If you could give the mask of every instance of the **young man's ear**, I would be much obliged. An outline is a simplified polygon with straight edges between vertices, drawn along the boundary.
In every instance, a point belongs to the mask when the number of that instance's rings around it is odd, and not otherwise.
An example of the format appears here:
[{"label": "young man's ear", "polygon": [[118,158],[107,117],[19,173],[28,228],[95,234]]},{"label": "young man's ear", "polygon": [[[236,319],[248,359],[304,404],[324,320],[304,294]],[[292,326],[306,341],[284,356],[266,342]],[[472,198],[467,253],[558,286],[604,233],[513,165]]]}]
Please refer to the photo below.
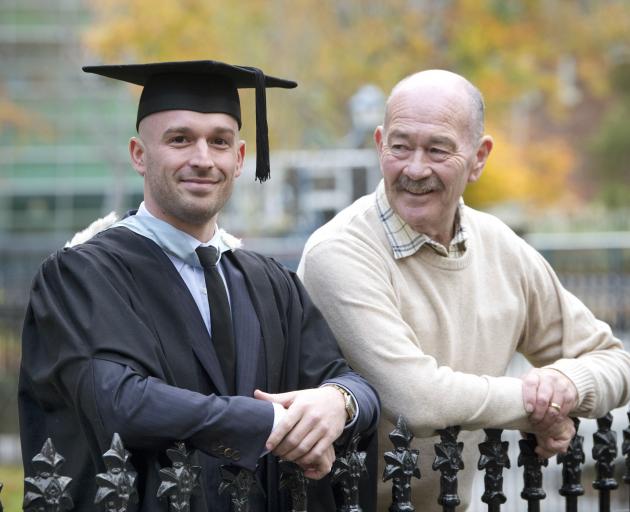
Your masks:
[{"label": "young man's ear", "polygon": [[481,175],[490,153],[493,147],[493,141],[492,137],[488,135],[484,135],[479,144],[475,157],[475,162],[468,178],[469,183],[475,182],[479,179]]},{"label": "young man's ear", "polygon": [[235,172],[235,177],[237,177],[241,174],[244,162],[246,150],[246,144],[244,140],[239,140],[237,150],[237,164]]},{"label": "young man's ear", "polygon": [[138,173],[139,174],[144,177],[146,172],[145,159],[145,151],[144,146],[141,140],[137,137],[132,137],[129,142],[129,150],[132,163],[133,166]]}]

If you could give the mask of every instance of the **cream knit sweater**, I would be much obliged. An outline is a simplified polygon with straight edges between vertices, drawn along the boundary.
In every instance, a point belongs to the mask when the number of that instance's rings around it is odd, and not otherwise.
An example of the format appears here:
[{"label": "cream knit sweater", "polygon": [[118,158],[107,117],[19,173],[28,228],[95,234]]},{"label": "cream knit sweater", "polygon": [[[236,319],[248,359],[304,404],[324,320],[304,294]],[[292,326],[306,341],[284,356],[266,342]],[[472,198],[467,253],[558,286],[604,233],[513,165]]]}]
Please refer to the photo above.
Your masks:
[{"label": "cream knit sweater", "polygon": [[[495,217],[464,207],[463,222],[469,234],[465,256],[455,259],[442,258],[426,245],[413,255],[395,261],[372,194],[358,200],[311,236],[305,248],[298,272],[313,299],[330,324],[349,363],[375,386],[381,397],[385,417],[379,428],[381,453],[392,448],[386,436],[398,414],[403,414],[416,437],[429,438],[420,443],[423,478],[414,484],[414,502],[418,511],[437,510],[438,476],[429,468],[434,455],[431,437],[437,429],[459,424],[465,431],[490,427],[527,429],[520,379],[503,376],[514,353],[519,351],[536,367],[547,365],[564,373],[575,383],[580,399],[574,415],[596,417],[630,400],[630,355],[604,322],[597,321],[589,310],[563,287],[544,258]],[[466,470],[460,479],[460,493],[465,511],[478,453],[476,444],[484,437],[478,433],[459,436],[467,443]],[[379,496],[379,510],[385,511],[391,497],[390,490]]]}]

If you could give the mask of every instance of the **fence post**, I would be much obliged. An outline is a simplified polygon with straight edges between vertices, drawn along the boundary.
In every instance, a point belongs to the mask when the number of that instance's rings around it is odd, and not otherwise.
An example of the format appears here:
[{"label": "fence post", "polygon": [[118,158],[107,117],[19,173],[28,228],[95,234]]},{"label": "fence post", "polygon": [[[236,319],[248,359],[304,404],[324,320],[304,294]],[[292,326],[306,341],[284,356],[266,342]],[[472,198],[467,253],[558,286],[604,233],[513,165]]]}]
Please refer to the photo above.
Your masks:
[{"label": "fence post", "polygon": [[442,506],[444,512],[454,512],[455,508],[460,504],[460,499],[457,493],[458,484],[457,477],[457,471],[464,469],[464,463],[462,458],[463,442],[457,442],[457,437],[460,431],[460,426],[453,426],[438,431],[441,441],[434,446],[436,456],[432,465],[432,470],[439,470],[441,474],[440,481],[440,494],[438,498],[438,504]]},{"label": "fence post", "polygon": [[190,499],[192,494],[196,494],[200,491],[199,478],[201,470],[200,466],[192,466],[190,459],[191,453],[186,448],[185,443],[181,442],[177,442],[174,448],[167,449],[166,453],[172,463],[172,467],[163,468],[159,471],[161,482],[156,496],[160,499],[168,498],[169,504],[169,510],[179,512],[188,512],[190,509]]},{"label": "fence post", "polygon": [[394,451],[389,451],[384,454],[385,464],[383,479],[384,483],[393,478],[392,493],[392,502],[389,508],[389,512],[415,512],[411,499],[411,478],[421,478],[420,470],[417,466],[419,461],[419,450],[409,448],[414,436],[409,430],[404,418],[401,414],[397,420],[396,428],[388,435],[394,447]]},{"label": "fence post", "polygon": [[240,467],[229,465],[220,466],[220,471],[222,479],[218,492],[221,494],[226,490],[230,495],[234,512],[249,512],[250,506],[249,497],[256,485],[256,479],[253,471]]},{"label": "fence post", "polygon": [[[623,434],[624,440],[622,446],[622,454],[625,455],[625,461],[626,471],[623,477],[624,482],[628,485],[629,507],[630,511],[630,425],[625,429],[623,430]],[[630,422],[630,407],[627,413],[629,424]]]},{"label": "fence post", "polygon": [[49,512],[61,512],[65,510],[71,510],[74,506],[73,501],[68,491],[68,487],[72,480],[70,477],[59,475],[58,471],[65,461],[64,457],[57,453],[49,437],[45,442],[40,452],[32,460],[32,464],[37,476],[25,478],[25,494],[23,504],[23,510],[30,512],[38,512],[42,510]]},{"label": "fence post", "polygon": [[610,512],[610,491],[618,488],[618,483],[614,477],[615,458],[617,457],[617,438],[616,433],[610,429],[613,420],[611,412],[604,416],[597,419],[598,430],[593,435],[593,439],[594,445],[592,451],[592,456],[595,461],[596,475],[596,479],[593,483],[593,487],[599,491],[599,507],[600,512]]},{"label": "fence post", "polygon": [[537,444],[535,435],[528,433],[525,439],[519,439],[520,452],[518,458],[518,466],[524,466],[524,487],[520,497],[528,502],[528,512],[540,512],[540,500],[545,499],[547,495],[542,487],[543,478],[542,467],[548,465],[548,460],[539,458],[535,451]]},{"label": "fence post", "polygon": [[98,504],[105,501],[105,512],[122,512],[126,511],[130,503],[137,503],[139,498],[135,486],[137,474],[129,462],[130,453],[124,447],[120,437],[117,433],[114,433],[112,440],[110,449],[103,454],[103,459],[108,472],[96,474],[97,491],[94,503]]},{"label": "fence post", "polygon": [[478,470],[485,470],[484,481],[484,491],[481,500],[488,505],[488,512],[499,512],[501,505],[505,503],[507,499],[503,491],[503,468],[510,468],[510,461],[508,455],[508,450],[509,442],[505,441],[501,441],[502,429],[484,429],[486,436],[485,441],[479,444],[480,457],[478,463]]},{"label": "fence post", "polygon": [[296,463],[282,459],[279,463],[280,473],[279,489],[288,489],[291,505],[291,512],[307,512],[307,480],[302,469]]},{"label": "fence post", "polygon": [[337,501],[337,510],[340,512],[362,512],[359,501],[359,481],[362,475],[367,472],[366,463],[366,452],[358,452],[357,447],[360,437],[356,436],[350,441],[347,451],[341,456],[336,458],[331,471],[332,481],[336,488],[335,497]]},{"label": "fence post", "polygon": [[565,497],[566,503],[566,512],[577,512],[578,508],[578,497],[583,495],[585,491],[581,481],[581,466],[585,461],[585,454],[583,450],[583,445],[584,437],[578,434],[580,422],[579,418],[573,418],[576,433],[570,443],[566,453],[557,455],[557,463],[562,465],[562,485],[559,491],[560,495]]}]

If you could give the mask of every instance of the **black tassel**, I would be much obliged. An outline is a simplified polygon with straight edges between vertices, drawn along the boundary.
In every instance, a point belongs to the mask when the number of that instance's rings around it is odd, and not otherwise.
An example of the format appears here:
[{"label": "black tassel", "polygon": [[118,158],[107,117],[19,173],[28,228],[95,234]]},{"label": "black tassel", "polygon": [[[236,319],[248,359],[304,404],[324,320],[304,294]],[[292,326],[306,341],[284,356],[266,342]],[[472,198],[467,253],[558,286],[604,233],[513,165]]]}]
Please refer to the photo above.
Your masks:
[{"label": "black tassel", "polygon": [[270,178],[269,144],[268,135],[268,129],[266,109],[266,98],[265,75],[259,68],[249,67],[255,73],[256,133],[256,153],[257,157],[256,166],[256,179],[262,183]]}]

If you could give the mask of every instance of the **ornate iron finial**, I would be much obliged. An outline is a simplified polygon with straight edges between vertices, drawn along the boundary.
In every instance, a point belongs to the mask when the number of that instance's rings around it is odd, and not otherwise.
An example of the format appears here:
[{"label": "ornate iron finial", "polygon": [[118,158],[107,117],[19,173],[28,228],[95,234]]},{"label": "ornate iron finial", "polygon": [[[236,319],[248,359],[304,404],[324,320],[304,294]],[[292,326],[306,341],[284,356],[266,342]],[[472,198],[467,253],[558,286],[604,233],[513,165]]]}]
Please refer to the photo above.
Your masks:
[{"label": "ornate iron finial", "polygon": [[137,474],[129,462],[130,453],[124,447],[121,438],[116,432],[112,439],[111,445],[109,450],[102,455],[107,469],[107,473],[101,473],[96,475],[97,491],[94,504],[104,503],[105,512],[126,512],[130,503],[138,503],[138,497],[137,491],[134,486]]},{"label": "ornate iron finial", "polygon": [[507,499],[503,491],[503,468],[510,468],[510,461],[508,455],[508,450],[509,442],[505,441],[501,441],[502,429],[484,429],[486,436],[485,441],[479,444],[480,457],[478,463],[478,469],[481,470],[485,469],[484,482],[485,489],[483,494],[481,500],[488,505],[489,512],[499,511],[501,505],[505,503]]},{"label": "ornate iron finial", "polygon": [[22,508],[26,511],[35,512],[43,511],[50,512],[59,512],[72,509],[74,505],[73,501],[68,491],[68,487],[72,480],[70,477],[58,475],[59,470],[65,461],[64,457],[57,453],[50,438],[48,438],[42,447],[41,452],[32,459],[32,464],[37,476],[25,478],[25,494]]},{"label": "ornate iron finial", "polygon": [[596,479],[593,483],[593,487],[599,491],[600,510],[606,511],[610,509],[610,491],[618,488],[618,483],[614,477],[615,460],[617,456],[617,439],[616,432],[612,431],[611,427],[613,419],[611,414],[609,413],[604,416],[597,419],[598,430],[593,434],[593,443],[592,456],[595,461],[596,475]]},{"label": "ornate iron finial", "polygon": [[517,464],[524,467],[524,487],[521,493],[521,498],[528,502],[528,511],[534,512],[539,510],[540,500],[546,499],[546,494],[542,486],[543,479],[542,468],[548,466],[548,460],[539,458],[535,451],[537,445],[536,436],[530,433],[525,438],[519,440],[520,453],[519,454]]},{"label": "ornate iron finial", "polygon": [[463,442],[457,442],[457,437],[460,431],[460,426],[454,426],[438,431],[442,442],[435,444],[435,452],[436,456],[432,465],[433,470],[438,470],[441,472],[440,485],[440,494],[438,498],[438,504],[442,506],[445,512],[454,511],[456,507],[461,503],[457,491],[457,471],[464,469],[464,463],[462,458]]},{"label": "ornate iron finial", "polygon": [[290,461],[282,460],[279,463],[280,475],[279,488],[288,490],[291,502],[291,512],[307,512],[307,489],[308,481],[304,475],[303,470],[295,463]]},{"label": "ornate iron finial", "polygon": [[405,418],[401,415],[397,418],[396,428],[388,436],[395,447],[393,451],[389,451],[384,454],[385,466],[383,477],[384,482],[393,478],[392,495],[392,502],[389,508],[389,512],[415,512],[411,499],[411,478],[421,479],[421,475],[418,467],[419,459],[419,450],[409,448],[414,436],[409,430]]},{"label": "ornate iron finial", "polygon": [[584,437],[579,435],[578,432],[580,421],[578,418],[573,418],[576,434],[571,441],[566,453],[557,455],[557,463],[562,465],[562,485],[558,493],[566,498],[567,511],[577,510],[577,501],[578,497],[583,495],[585,491],[581,481],[581,466],[585,461],[585,454],[583,450],[583,445]]},{"label": "ornate iron finial", "polygon": [[160,500],[168,496],[169,504],[169,510],[176,512],[189,512],[191,495],[198,493],[200,489],[199,480],[201,469],[199,466],[192,466],[190,459],[192,452],[189,452],[183,442],[177,442],[174,448],[168,449],[166,453],[172,463],[172,467],[162,468],[160,472],[161,483],[156,495]]},{"label": "ornate iron finial", "polygon": [[362,475],[367,474],[366,461],[366,453],[357,451],[357,447],[360,437],[356,435],[351,441],[345,453],[341,456],[336,458],[331,471],[333,485],[335,486],[338,512],[362,512],[359,502],[359,481]]},{"label": "ornate iron finial", "polygon": [[249,512],[250,508],[250,503],[249,498],[253,491],[257,485],[256,477],[252,471],[241,467],[230,465],[225,465],[220,467],[220,471],[222,479],[218,492],[221,494],[227,490],[231,498],[234,512]]}]

